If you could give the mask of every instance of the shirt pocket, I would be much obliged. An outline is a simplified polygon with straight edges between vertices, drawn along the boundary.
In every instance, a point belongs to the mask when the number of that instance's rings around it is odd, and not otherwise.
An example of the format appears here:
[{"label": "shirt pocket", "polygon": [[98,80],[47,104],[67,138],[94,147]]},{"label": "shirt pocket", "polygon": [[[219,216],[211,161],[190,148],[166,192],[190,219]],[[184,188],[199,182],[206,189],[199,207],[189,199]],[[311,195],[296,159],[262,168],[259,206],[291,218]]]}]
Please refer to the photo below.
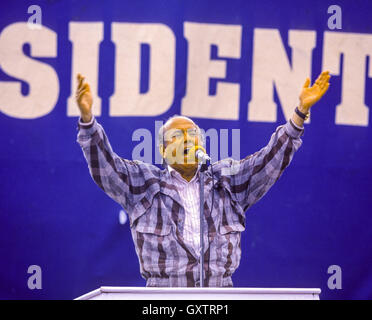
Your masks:
[{"label": "shirt pocket", "polygon": [[228,185],[223,185],[224,197],[223,202],[223,206],[222,211],[220,216],[219,231],[220,234],[224,235],[232,233],[242,233],[245,229],[245,216],[244,212],[239,204],[233,199],[231,191]]},{"label": "shirt pocket", "polygon": [[150,234],[158,236],[166,236],[170,234],[172,229],[171,221],[167,214],[166,210],[158,210],[157,206],[152,205],[146,210],[142,210],[142,212],[136,212],[137,217],[132,224],[132,228],[137,232],[145,234]]},{"label": "shirt pocket", "polygon": [[245,230],[245,226],[242,223],[238,222],[229,223],[225,223],[221,221],[219,228],[219,233],[223,235],[225,235],[231,233],[239,233],[244,231]]}]

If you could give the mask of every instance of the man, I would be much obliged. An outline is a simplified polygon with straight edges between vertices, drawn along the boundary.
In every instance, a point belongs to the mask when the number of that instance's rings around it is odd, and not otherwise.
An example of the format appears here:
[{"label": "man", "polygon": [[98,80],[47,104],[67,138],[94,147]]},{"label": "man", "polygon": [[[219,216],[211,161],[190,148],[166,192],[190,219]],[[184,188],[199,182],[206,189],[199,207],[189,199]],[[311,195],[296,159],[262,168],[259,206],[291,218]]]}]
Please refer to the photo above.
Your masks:
[{"label": "man", "polygon": [[[141,275],[147,281],[146,286],[171,287],[200,287],[199,180],[199,165],[195,157],[195,150],[200,147],[200,129],[190,118],[180,116],[169,119],[160,130],[160,150],[167,168],[162,170],[151,164],[123,159],[113,152],[105,132],[92,115],[92,97],[89,86],[79,73],[76,97],[81,114],[79,125],[78,142],[82,148],[93,180],[109,196],[123,207],[128,214],[133,239],[140,264]],[[307,78],[300,94],[300,104],[289,121],[276,129],[267,146],[254,154],[241,160],[225,159],[213,164],[205,173],[204,188],[204,218],[202,222],[205,230],[204,243],[204,286],[217,287],[233,287],[231,276],[239,265],[241,254],[240,242],[241,232],[245,230],[245,212],[264,195],[280,176],[291,161],[294,153],[302,145],[303,123],[309,113],[310,108],[325,94],[329,86],[329,71],[321,72],[314,85],[310,87],[310,79]]]}]

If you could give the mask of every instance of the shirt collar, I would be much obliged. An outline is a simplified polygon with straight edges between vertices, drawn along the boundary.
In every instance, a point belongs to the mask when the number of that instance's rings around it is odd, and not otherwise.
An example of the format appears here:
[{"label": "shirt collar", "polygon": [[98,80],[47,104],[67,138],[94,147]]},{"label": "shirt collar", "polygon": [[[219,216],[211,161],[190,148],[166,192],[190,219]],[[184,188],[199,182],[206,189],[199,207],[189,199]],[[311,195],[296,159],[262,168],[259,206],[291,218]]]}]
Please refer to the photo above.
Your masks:
[{"label": "shirt collar", "polygon": [[196,172],[192,179],[189,181],[185,180],[178,171],[171,167],[172,166],[167,165],[167,168],[169,173],[171,177],[176,178],[180,181],[184,182],[185,183],[189,183],[193,182],[198,179],[199,175],[198,175],[200,168],[201,165],[199,164]]}]

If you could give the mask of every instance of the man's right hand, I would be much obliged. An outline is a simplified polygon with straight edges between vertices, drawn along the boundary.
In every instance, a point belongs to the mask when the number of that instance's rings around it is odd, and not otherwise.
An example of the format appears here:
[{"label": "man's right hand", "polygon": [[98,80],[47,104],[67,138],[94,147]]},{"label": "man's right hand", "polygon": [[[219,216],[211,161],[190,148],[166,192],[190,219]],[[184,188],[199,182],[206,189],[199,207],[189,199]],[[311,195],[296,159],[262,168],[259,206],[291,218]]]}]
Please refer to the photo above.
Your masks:
[{"label": "man's right hand", "polygon": [[84,83],[85,78],[79,73],[77,76],[78,84],[76,92],[76,99],[78,106],[80,110],[81,116],[83,122],[90,122],[92,118],[92,108],[93,100],[89,85],[88,83]]}]

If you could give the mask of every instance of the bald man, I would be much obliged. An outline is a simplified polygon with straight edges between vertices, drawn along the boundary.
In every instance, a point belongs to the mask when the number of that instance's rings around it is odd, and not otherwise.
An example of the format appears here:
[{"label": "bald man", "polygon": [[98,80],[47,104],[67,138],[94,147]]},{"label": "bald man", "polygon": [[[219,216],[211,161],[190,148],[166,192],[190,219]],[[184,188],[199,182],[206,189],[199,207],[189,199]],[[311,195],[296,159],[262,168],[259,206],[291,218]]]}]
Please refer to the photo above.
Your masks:
[{"label": "bald man", "polygon": [[129,216],[131,231],[140,266],[141,275],[146,281],[146,286],[155,287],[200,287],[200,255],[204,256],[204,287],[232,287],[232,275],[239,265],[241,254],[241,232],[245,230],[245,212],[255,203],[264,196],[290,163],[294,154],[302,144],[303,124],[308,116],[310,108],[328,91],[330,77],[329,71],[321,73],[312,87],[307,77],[299,97],[300,102],[291,119],[285,124],[277,128],[266,147],[241,160],[225,159],[215,163],[205,171],[204,190],[204,253],[200,252],[200,213],[199,185],[200,165],[195,156],[195,151],[199,148],[203,149],[201,130],[190,118],[179,116],[170,118],[159,131],[159,151],[163,157],[166,168],[162,170],[152,164],[124,159],[113,152],[108,139],[102,127],[92,115],[93,100],[89,85],[79,73],[76,98],[80,111],[78,141],[86,158],[91,175],[96,184],[110,197],[122,206]]}]

